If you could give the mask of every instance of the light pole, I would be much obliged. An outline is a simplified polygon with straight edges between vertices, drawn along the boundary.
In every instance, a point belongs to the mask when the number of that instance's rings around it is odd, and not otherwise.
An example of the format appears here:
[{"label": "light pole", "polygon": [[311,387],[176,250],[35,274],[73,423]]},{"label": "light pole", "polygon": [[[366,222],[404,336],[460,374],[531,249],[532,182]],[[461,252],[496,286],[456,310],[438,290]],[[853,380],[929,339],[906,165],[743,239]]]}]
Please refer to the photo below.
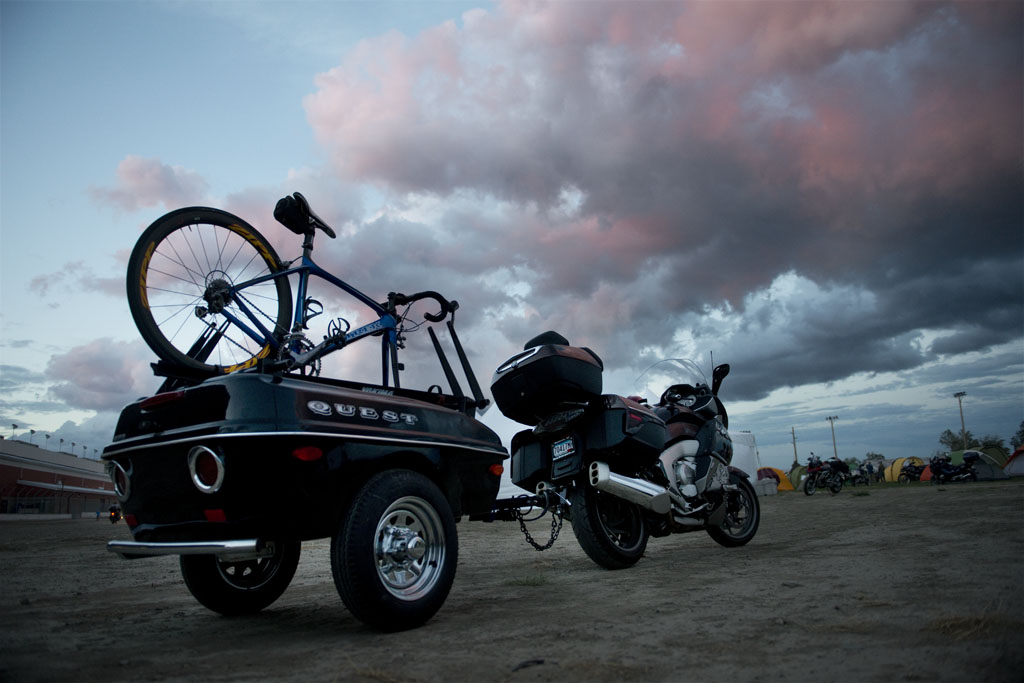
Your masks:
[{"label": "light pole", "polygon": [[796,467],[799,465],[797,451],[795,432],[795,427],[791,427],[794,455],[794,461],[793,465],[791,469]]},{"label": "light pole", "polygon": [[967,451],[967,445],[965,425],[962,406],[962,398],[966,396],[966,392],[962,391],[954,393],[954,397],[958,399],[962,429],[962,436],[963,450]]},{"label": "light pole", "polygon": [[829,416],[826,418],[830,423],[832,433],[832,437],[834,449],[834,456],[838,461],[838,458],[834,428],[834,421],[838,419],[838,416]]}]

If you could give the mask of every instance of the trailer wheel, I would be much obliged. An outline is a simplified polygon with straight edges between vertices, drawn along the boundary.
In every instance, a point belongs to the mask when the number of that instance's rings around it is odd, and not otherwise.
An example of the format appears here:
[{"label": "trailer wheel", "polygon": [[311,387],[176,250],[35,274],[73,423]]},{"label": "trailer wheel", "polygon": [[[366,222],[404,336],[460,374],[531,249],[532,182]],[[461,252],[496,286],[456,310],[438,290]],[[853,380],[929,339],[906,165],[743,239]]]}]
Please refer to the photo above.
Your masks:
[{"label": "trailer wheel", "polygon": [[331,550],[332,573],[339,595],[352,614],[365,623],[383,631],[393,632],[418,627],[431,618],[442,606],[453,584],[458,558],[458,541],[454,517],[446,498],[437,486],[425,476],[409,470],[391,470],[374,475],[358,492],[332,541]]},{"label": "trailer wheel", "polygon": [[288,586],[294,575],[299,560],[301,545],[298,541],[276,543],[273,555],[269,557],[242,561],[231,560],[220,561],[215,555],[181,555],[180,566],[187,588],[200,603],[212,610],[226,616],[237,616],[257,613],[277,600]]}]

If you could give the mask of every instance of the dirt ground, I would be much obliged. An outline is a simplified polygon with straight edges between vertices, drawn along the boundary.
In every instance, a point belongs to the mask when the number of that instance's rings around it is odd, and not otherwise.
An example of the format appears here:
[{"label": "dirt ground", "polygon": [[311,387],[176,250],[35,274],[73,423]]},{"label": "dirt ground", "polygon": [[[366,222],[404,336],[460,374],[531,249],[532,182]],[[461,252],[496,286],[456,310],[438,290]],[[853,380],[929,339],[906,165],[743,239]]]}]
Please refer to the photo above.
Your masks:
[{"label": "dirt ground", "polygon": [[[746,548],[721,548],[702,532],[651,540],[646,556],[632,569],[612,572],[597,567],[579,549],[568,522],[552,550],[534,552],[514,523],[460,522],[460,560],[454,587],[442,610],[421,629],[385,636],[370,630],[346,612],[331,582],[328,540],[306,542],[296,577],[282,599],[257,616],[227,619],[204,609],[186,591],[174,557],[126,561],[104,550],[107,539],[130,539],[126,525],[92,520],[0,522],[0,680],[5,681],[589,681],[1021,681],[1024,666],[1024,480],[940,486],[924,484],[859,487],[836,495],[789,493],[761,499],[763,517],[759,534]],[[533,536],[547,538],[548,522],[531,524]]]}]

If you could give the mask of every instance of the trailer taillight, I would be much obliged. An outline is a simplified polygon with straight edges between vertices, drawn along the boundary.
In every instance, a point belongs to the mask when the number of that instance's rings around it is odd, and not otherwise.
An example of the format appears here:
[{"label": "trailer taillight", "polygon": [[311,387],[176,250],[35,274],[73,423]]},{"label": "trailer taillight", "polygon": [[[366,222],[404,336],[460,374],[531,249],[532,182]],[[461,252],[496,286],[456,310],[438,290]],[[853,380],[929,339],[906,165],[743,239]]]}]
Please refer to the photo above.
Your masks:
[{"label": "trailer taillight", "polygon": [[499,478],[503,473],[504,469],[503,465],[499,464],[492,464],[488,469],[491,474]]},{"label": "trailer taillight", "polygon": [[292,452],[292,456],[299,460],[307,462],[318,460],[323,456],[323,452],[320,448],[311,446],[295,448]]},{"label": "trailer taillight", "polygon": [[174,402],[185,397],[185,391],[181,390],[179,391],[169,392],[157,394],[142,401],[139,406],[142,411],[150,411],[159,406],[168,403]]}]

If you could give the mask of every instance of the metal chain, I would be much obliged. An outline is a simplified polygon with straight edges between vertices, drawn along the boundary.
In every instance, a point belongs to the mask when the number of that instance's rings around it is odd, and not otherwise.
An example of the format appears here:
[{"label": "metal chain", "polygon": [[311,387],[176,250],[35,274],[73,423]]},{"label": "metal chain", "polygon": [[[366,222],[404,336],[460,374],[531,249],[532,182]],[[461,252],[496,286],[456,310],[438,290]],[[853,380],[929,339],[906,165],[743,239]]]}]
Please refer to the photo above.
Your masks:
[{"label": "metal chain", "polygon": [[563,518],[560,509],[556,508],[551,511],[552,516],[551,529],[551,536],[547,544],[541,545],[535,541],[525,525],[524,516],[518,509],[513,509],[512,514],[519,521],[520,528],[529,544],[537,551],[542,551],[550,548],[556,540],[562,527]]}]

